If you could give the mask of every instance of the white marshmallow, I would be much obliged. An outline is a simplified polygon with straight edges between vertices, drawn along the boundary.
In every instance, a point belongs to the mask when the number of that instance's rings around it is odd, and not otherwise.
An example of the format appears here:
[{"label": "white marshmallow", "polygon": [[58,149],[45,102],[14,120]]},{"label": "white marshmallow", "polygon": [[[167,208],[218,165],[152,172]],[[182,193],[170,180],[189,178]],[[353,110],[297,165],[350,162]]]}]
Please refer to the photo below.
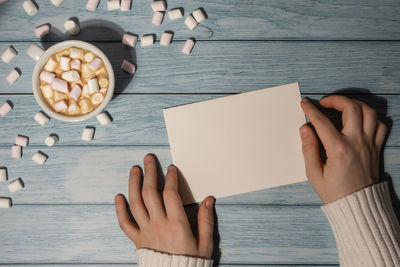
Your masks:
[{"label": "white marshmallow", "polygon": [[2,53],[1,58],[3,62],[8,63],[18,54],[14,47],[12,46],[10,46]]},{"label": "white marshmallow", "polygon": [[62,70],[66,71],[70,70],[70,66],[71,58],[64,56],[63,55],[60,59],[60,66]]},{"label": "white marshmallow", "polygon": [[54,110],[57,112],[65,111],[68,107],[68,105],[67,105],[65,100],[61,100],[61,101],[54,103],[53,106]]},{"label": "white marshmallow", "polygon": [[83,57],[83,50],[79,48],[73,47],[71,47],[70,50],[70,57],[74,59],[79,58],[77,59],[82,59]]},{"label": "white marshmallow", "polygon": [[126,33],[126,34],[123,35],[122,42],[123,44],[131,47],[135,47],[137,43],[138,38],[137,37],[137,36]]},{"label": "white marshmallow", "polygon": [[159,11],[165,11],[166,9],[166,5],[165,1],[153,1],[151,4],[151,6],[154,12]]},{"label": "white marshmallow", "polygon": [[200,23],[204,21],[205,19],[206,21],[206,17],[203,11],[199,8],[200,9],[196,9],[192,14],[192,15],[198,23]]},{"label": "white marshmallow", "polygon": [[102,60],[100,58],[96,58],[90,62],[88,66],[88,68],[94,71],[96,71],[101,65],[102,64]]},{"label": "white marshmallow", "polygon": [[51,0],[52,4],[58,7],[63,1],[64,0]]},{"label": "white marshmallow", "polygon": [[67,31],[73,35],[75,35],[79,34],[80,30],[80,28],[78,24],[73,20],[69,20],[64,23],[64,27]]},{"label": "white marshmallow", "polygon": [[115,10],[120,9],[120,0],[107,0],[107,6],[108,10]]},{"label": "white marshmallow", "polygon": [[68,93],[68,84],[65,80],[57,78],[54,78],[52,81],[52,85],[51,83],[53,90],[55,90],[64,93]]},{"label": "white marshmallow", "polygon": [[35,34],[37,38],[41,38],[43,36],[47,35],[50,31],[50,26],[47,24],[43,24],[45,25],[42,25],[34,29]]},{"label": "white marshmallow", "polygon": [[120,9],[122,11],[129,11],[131,7],[131,0],[121,0],[121,4]]},{"label": "white marshmallow", "polygon": [[51,84],[53,79],[55,78],[55,74],[47,71],[42,71],[39,76],[41,80],[47,83]]},{"label": "white marshmallow", "polygon": [[176,9],[169,10],[168,13],[169,19],[174,20],[178,19],[183,17],[183,14],[181,9],[180,8],[176,8]]},{"label": "white marshmallow", "polygon": [[86,5],[86,9],[90,11],[95,11],[98,5],[100,0],[88,0]]},{"label": "white marshmallow", "polygon": [[102,88],[100,89],[100,93],[106,94],[105,93],[107,92],[107,88]]},{"label": "white marshmallow", "polygon": [[37,61],[44,52],[44,50],[34,43],[33,43],[31,44],[30,44],[26,51],[27,54],[36,61]]},{"label": "white marshmallow", "polygon": [[47,98],[51,98],[53,97],[55,92],[57,92],[52,89],[51,84],[47,84],[40,87],[41,91],[44,97]]},{"label": "white marshmallow", "polygon": [[79,80],[80,78],[79,72],[75,70],[69,70],[71,71],[64,72],[62,75],[62,79],[63,79],[69,82],[75,82]]},{"label": "white marshmallow", "polygon": [[69,107],[68,106],[68,111],[70,114],[74,114],[78,113],[80,109],[78,105],[74,103],[71,103]]},{"label": "white marshmallow", "polygon": [[165,32],[163,33],[162,34],[160,40],[160,45],[167,46],[169,46],[172,40],[173,34],[169,32]]},{"label": "white marshmallow", "polygon": [[193,30],[198,24],[197,22],[192,15],[189,15],[185,20],[184,22],[187,27],[191,30]]},{"label": "white marshmallow", "polygon": [[29,139],[28,137],[19,135],[17,137],[16,135],[15,144],[22,147],[26,147],[28,145]]},{"label": "white marshmallow", "polygon": [[13,69],[8,75],[6,78],[6,79],[10,84],[14,84],[18,79],[20,76],[19,72],[15,69]]},{"label": "white marshmallow", "polygon": [[11,148],[11,157],[15,159],[18,159],[22,157],[22,147],[17,145],[13,145]]},{"label": "white marshmallow", "polygon": [[56,61],[51,57],[50,57],[45,66],[44,67],[44,68],[46,71],[53,72],[57,69],[58,65]]},{"label": "white marshmallow", "polygon": [[6,101],[1,107],[0,105],[0,114],[3,118],[4,117],[12,110],[11,104],[10,106],[9,102]]},{"label": "white marshmallow", "polygon": [[78,101],[82,92],[82,91],[79,85],[75,84],[71,90],[70,94],[71,98],[75,100],[76,101]]},{"label": "white marshmallow", "polygon": [[194,42],[192,39],[187,39],[181,52],[186,55],[189,55],[191,52],[193,48],[195,43]]},{"label": "white marshmallow", "polygon": [[121,67],[121,69],[122,69],[127,72],[131,74],[135,73],[136,67],[134,64],[126,60],[123,60]]},{"label": "white marshmallow", "polygon": [[58,143],[59,140],[57,136],[55,135],[52,135],[48,136],[45,140],[45,144],[50,147],[51,147]]},{"label": "white marshmallow", "polygon": [[7,169],[3,167],[4,168],[0,168],[0,181],[2,181],[3,182],[8,180],[8,176]]},{"label": "white marshmallow", "polygon": [[97,78],[93,78],[88,81],[88,90],[89,94],[93,94],[99,91],[99,86]]},{"label": "white marshmallow", "polygon": [[12,202],[10,198],[6,198],[0,197],[0,208],[11,208],[12,204]]},{"label": "white marshmallow", "polygon": [[85,141],[89,141],[93,140],[94,136],[95,129],[92,127],[85,127],[82,134],[82,140]]},{"label": "white marshmallow", "polygon": [[150,35],[143,35],[141,38],[141,46],[143,47],[150,46],[154,44],[154,39],[153,35],[149,34]]},{"label": "white marshmallow", "polygon": [[89,52],[88,52],[84,55],[84,59],[86,62],[90,62],[94,59],[95,55],[93,53]]},{"label": "white marshmallow", "polygon": [[79,59],[75,59],[71,61],[71,68],[76,70],[80,71],[81,67],[81,61]]},{"label": "white marshmallow", "polygon": [[92,95],[91,100],[91,101],[93,105],[97,105],[101,103],[102,101],[103,103],[104,97],[102,93],[96,93]]},{"label": "white marshmallow", "polygon": [[106,112],[101,112],[103,113],[98,114],[96,117],[100,124],[103,125],[103,126],[108,124],[111,123],[111,119]]},{"label": "white marshmallow", "polygon": [[35,121],[36,121],[42,126],[44,126],[48,124],[50,120],[51,119],[42,112],[37,112],[39,113],[36,113],[34,117]]},{"label": "white marshmallow", "polygon": [[32,160],[36,162],[39,165],[43,165],[46,161],[48,158],[48,156],[42,152],[40,151],[36,152],[32,157]]},{"label": "white marshmallow", "polygon": [[26,0],[23,4],[23,7],[26,12],[29,16],[32,16],[36,14],[38,10],[35,4],[30,0]]},{"label": "white marshmallow", "polygon": [[152,19],[152,23],[157,26],[160,26],[162,22],[164,15],[162,12],[157,12],[159,11],[155,12],[154,13]]},{"label": "white marshmallow", "polygon": [[82,95],[85,97],[89,97],[89,92],[87,84],[84,84],[83,88],[82,89]]}]

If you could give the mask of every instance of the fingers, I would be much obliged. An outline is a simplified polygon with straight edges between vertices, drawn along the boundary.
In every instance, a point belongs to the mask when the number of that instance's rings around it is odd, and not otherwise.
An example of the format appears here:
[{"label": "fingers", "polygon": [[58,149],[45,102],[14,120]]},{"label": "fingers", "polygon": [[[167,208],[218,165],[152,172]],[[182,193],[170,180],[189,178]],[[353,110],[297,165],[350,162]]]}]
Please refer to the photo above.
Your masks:
[{"label": "fingers", "polygon": [[322,177],[323,170],[323,166],[320,155],[320,151],[318,141],[316,136],[313,130],[307,125],[304,125],[299,129],[302,142],[302,148],[305,164],[306,174],[312,184],[318,178]]},{"label": "fingers", "polygon": [[178,175],[176,167],[171,165],[169,167],[166,175],[164,188],[163,192],[163,196],[167,217],[174,220],[187,220],[186,214],[178,191]]},{"label": "fingers", "polygon": [[339,140],[340,138],[340,134],[330,120],[324,115],[311,103],[310,103],[308,99],[304,98],[301,102],[301,106],[304,112],[314,126],[325,148],[328,150],[332,149]]},{"label": "fingers", "polygon": [[144,167],[145,173],[143,182],[142,195],[144,202],[150,216],[156,218],[163,218],[166,216],[162,202],[161,197],[158,191],[158,181],[157,168],[155,159],[151,154],[145,156],[144,161]]},{"label": "fingers", "polygon": [[214,220],[213,215],[214,199],[211,197],[207,197],[202,203],[199,209],[198,214],[198,241],[199,253],[201,257],[211,258],[213,250],[213,236]]},{"label": "fingers", "polygon": [[374,141],[379,151],[381,149],[386,137],[387,127],[383,122],[378,121],[377,128],[376,127],[376,132]]},{"label": "fingers", "polygon": [[363,117],[363,132],[368,136],[371,141],[373,141],[377,127],[378,122],[377,118],[377,114],[376,111],[366,104],[362,102],[358,101],[355,102],[357,102],[361,105]]},{"label": "fingers", "polygon": [[115,198],[115,204],[116,212],[120,227],[125,234],[136,244],[138,235],[139,234],[139,230],[133,223],[130,218],[130,216],[128,212],[128,209],[125,198],[123,195],[116,195]]},{"label": "fingers", "polygon": [[139,226],[145,223],[149,220],[149,216],[147,210],[145,206],[142,198],[141,187],[141,171],[139,167],[135,166],[131,168],[129,182],[129,197],[130,209],[136,221],[138,222]]}]

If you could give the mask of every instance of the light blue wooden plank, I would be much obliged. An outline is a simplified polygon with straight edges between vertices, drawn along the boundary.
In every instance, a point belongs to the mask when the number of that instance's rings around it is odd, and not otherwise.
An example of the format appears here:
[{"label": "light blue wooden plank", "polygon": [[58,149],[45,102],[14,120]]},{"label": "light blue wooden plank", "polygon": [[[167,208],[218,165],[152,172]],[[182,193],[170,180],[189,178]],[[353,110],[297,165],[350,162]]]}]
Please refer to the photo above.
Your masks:
[{"label": "light blue wooden plank", "polygon": [[[0,232],[2,248],[0,252],[1,263],[30,263],[34,264],[43,262],[70,263],[133,263],[133,246],[120,230],[115,215],[114,207],[110,205],[67,205],[63,206],[57,205],[43,206],[30,205],[26,206],[16,206],[7,210],[0,210],[1,224]],[[238,264],[244,263],[253,264],[338,264],[334,239],[327,221],[319,207],[275,207],[258,205],[252,206],[241,205],[237,206],[225,205],[217,205],[216,210],[218,218],[218,229],[220,236],[221,263]]]},{"label": "light blue wooden plank", "polygon": [[[112,124],[102,127],[94,117],[86,122],[72,123],[61,122],[53,119],[47,127],[41,127],[33,118],[35,113],[39,111],[39,107],[31,95],[18,95],[14,96],[0,95],[0,103],[10,99],[14,104],[15,108],[5,117],[0,119],[3,131],[0,137],[0,145],[7,146],[13,144],[15,136],[19,134],[30,136],[30,144],[43,144],[45,138],[52,132],[57,133],[60,137],[60,144],[67,145],[169,145],[162,112],[163,108],[200,101],[223,96],[223,95],[208,95],[120,95],[113,100],[107,107],[114,120]],[[379,101],[375,101],[374,105],[378,110],[380,114],[385,114],[395,120],[400,117],[400,95],[384,96],[380,97]],[[94,141],[88,143],[81,140],[82,129],[87,125],[93,125],[97,127]],[[400,125],[394,123],[388,142],[389,146],[398,146],[400,143]],[[317,100],[320,96],[309,95]],[[360,97],[361,100],[365,100],[365,97]]]},{"label": "light blue wooden plank", "polygon": [[[1,40],[19,40],[34,39],[33,27],[45,23],[50,23],[63,32],[63,22],[73,16],[79,17],[83,27],[86,21],[96,19],[105,19],[104,25],[111,25],[111,22],[118,24],[121,28],[141,34],[154,32],[158,34],[167,29],[176,31],[176,37],[181,39],[193,36],[199,39],[212,39],[216,40],[227,39],[318,39],[400,39],[400,23],[399,16],[400,8],[396,0],[381,0],[377,1],[367,0],[338,1],[282,0],[265,1],[261,0],[249,1],[231,0],[203,1],[199,0],[187,1],[180,1],[174,0],[168,1],[169,8],[184,7],[186,15],[199,7],[204,7],[208,14],[209,19],[203,23],[192,32],[187,29],[182,20],[172,21],[165,19],[161,27],[157,27],[151,24],[152,11],[150,7],[149,1],[139,0],[133,2],[133,12],[106,11],[106,1],[101,1],[100,5],[96,12],[90,12],[84,9],[86,1],[66,1],[58,8],[54,7],[48,0],[37,0],[40,8],[38,14],[32,17],[27,16],[21,6],[23,0],[13,0],[3,4],[0,9],[0,15],[3,33]],[[114,35],[107,33],[99,34],[88,29],[84,34],[86,39],[95,40],[115,39]]]},{"label": "light blue wooden plank", "polygon": [[[52,263],[30,264],[11,264],[13,265],[5,264],[1,264],[0,262],[0,266],[19,267],[38,267],[45,266],[66,267],[105,267],[103,266],[112,267],[132,267],[139,266],[136,264],[80,264],[56,264]],[[240,264],[240,266],[245,267],[264,267],[262,266],[269,267],[309,267],[309,265],[296,265],[298,264],[292,265],[281,265],[267,264],[269,265],[261,264],[254,265],[244,264]],[[320,264],[322,265],[313,265],[313,267],[339,267],[339,265],[324,265]],[[218,264],[218,266],[229,267],[237,267],[238,265],[225,264],[221,263],[223,264]]]},{"label": "light blue wooden plank", "polygon": [[[129,168],[136,164],[142,165],[143,157],[150,152],[156,154],[165,172],[172,160],[168,147],[154,147],[150,146],[140,147],[61,147],[57,146],[50,149],[42,147],[24,149],[24,157],[19,160],[11,159],[9,149],[0,149],[0,166],[7,166],[10,180],[22,177],[26,186],[23,190],[13,195],[9,193],[5,183],[0,183],[0,196],[12,197],[15,205],[25,204],[113,204],[113,199],[116,194],[121,193],[127,194]],[[308,182],[294,184],[238,195],[216,200],[220,204],[257,204],[280,205],[321,205],[321,201]],[[393,178],[394,189],[399,195],[400,191],[400,148],[392,148],[385,151],[385,169]],[[48,154],[49,158],[45,165],[39,166],[31,160],[31,156],[39,149]],[[269,180],[276,177],[264,177]]]},{"label": "light blue wooden plank", "polygon": [[[170,47],[161,47],[157,44],[152,47],[130,49],[117,42],[98,42],[94,44],[100,47],[109,57],[114,67],[117,83],[116,91],[127,93],[225,93],[242,92],[299,81],[303,93],[330,93],[338,89],[354,87],[367,89],[376,94],[398,94],[400,90],[400,42],[304,42],[300,41],[258,42],[214,42],[202,41],[197,43],[191,55],[187,56],[180,52],[184,42],[173,42]],[[0,52],[4,51],[9,45],[14,45],[20,54],[8,65],[0,61],[0,79],[5,78],[11,69],[19,66],[22,70],[22,76],[14,85],[10,85],[6,82],[0,87],[0,93],[32,93],[31,77],[35,62],[24,52],[31,42],[9,42],[0,43]],[[123,59],[129,59],[138,65],[137,71],[133,79],[119,68]],[[42,46],[46,48],[54,44],[46,42]]]}]

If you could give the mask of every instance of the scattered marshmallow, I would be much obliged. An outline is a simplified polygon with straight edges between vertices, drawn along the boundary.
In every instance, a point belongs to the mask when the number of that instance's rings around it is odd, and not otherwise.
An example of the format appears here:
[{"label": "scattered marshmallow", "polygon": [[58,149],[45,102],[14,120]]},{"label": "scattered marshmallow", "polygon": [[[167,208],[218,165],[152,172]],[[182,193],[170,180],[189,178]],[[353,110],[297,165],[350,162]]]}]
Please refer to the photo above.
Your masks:
[{"label": "scattered marshmallow", "polygon": [[94,71],[95,71],[101,66],[102,60],[100,58],[96,58],[90,62],[88,66],[88,68]]},{"label": "scattered marshmallow", "polygon": [[165,11],[166,9],[166,5],[165,1],[161,1],[163,0],[159,1],[153,1],[151,4],[151,8],[152,8],[154,12],[161,11]]},{"label": "scattered marshmallow", "polygon": [[57,69],[58,65],[56,61],[51,57],[48,61],[44,67],[45,70],[50,72],[54,72]]},{"label": "scattered marshmallow", "polygon": [[160,26],[162,22],[164,15],[164,13],[162,12],[156,11],[158,12],[154,12],[154,14],[152,18],[152,23],[157,26]]},{"label": "scattered marshmallow", "polygon": [[100,0],[88,0],[86,5],[86,9],[90,11],[94,11],[96,10]]},{"label": "scattered marshmallow", "polygon": [[34,117],[35,121],[36,121],[42,126],[44,126],[48,124],[50,120],[51,119],[42,112],[37,112],[39,113],[36,113]]},{"label": "scattered marshmallow", "polygon": [[120,0],[108,0],[107,3],[108,10],[115,10],[120,9]]},{"label": "scattered marshmallow", "polygon": [[99,91],[99,86],[97,78],[93,78],[88,81],[88,88],[89,94],[91,94],[95,93]]},{"label": "scattered marshmallow", "polygon": [[32,43],[27,49],[26,51],[28,55],[36,61],[37,61],[44,52],[44,50],[34,43]]},{"label": "scattered marshmallow", "polygon": [[28,145],[29,139],[28,137],[19,135],[17,136],[16,136],[15,140],[15,144],[22,147],[26,147]]},{"label": "scattered marshmallow", "polygon": [[23,188],[24,188],[24,184],[22,179],[20,178],[17,179],[13,181],[8,185],[8,190],[9,188],[10,193],[14,193],[18,191]]},{"label": "scattered marshmallow", "polygon": [[141,46],[143,47],[150,46],[154,44],[154,38],[152,34],[148,34],[150,35],[143,35],[141,38]]},{"label": "scattered marshmallow", "polygon": [[65,111],[68,107],[68,106],[65,100],[61,100],[61,101],[54,103],[53,106],[54,110],[57,112]]},{"label": "scattered marshmallow", "polygon": [[101,103],[102,101],[103,103],[104,98],[103,94],[99,92],[94,94],[93,94],[91,98],[91,101],[93,105],[97,105]]},{"label": "scattered marshmallow", "polygon": [[32,16],[36,14],[38,10],[35,4],[30,0],[26,0],[23,4],[23,7],[26,12],[29,16]]},{"label": "scattered marshmallow", "polygon": [[52,4],[58,7],[63,1],[64,0],[51,0]]},{"label": "scattered marshmallow", "polygon": [[48,156],[42,152],[40,151],[36,152],[32,157],[32,160],[36,162],[39,165],[43,165],[46,161],[48,158]]},{"label": "scattered marshmallow", "polygon": [[71,62],[71,68],[76,70],[80,71],[81,67],[81,61],[78,59],[73,59]]},{"label": "scattered marshmallow", "polygon": [[131,74],[135,73],[136,67],[134,64],[126,60],[123,60],[121,67],[121,69],[122,69],[127,72]]},{"label": "scattered marshmallow", "polygon": [[73,20],[69,20],[64,23],[64,27],[67,31],[73,35],[77,35],[80,31],[80,28],[78,24]]},{"label": "scattered marshmallow", "polygon": [[131,0],[121,0],[121,4],[120,9],[122,11],[129,11],[131,7]]},{"label": "scattered marshmallow", "polygon": [[193,39],[187,39],[181,52],[186,55],[189,55],[191,52],[194,46],[194,44],[195,44]]},{"label": "scattered marshmallow", "polygon": [[60,64],[61,70],[66,71],[70,70],[70,66],[71,58],[65,56],[61,56],[60,60]]},{"label": "scattered marshmallow", "polygon": [[14,84],[18,79],[20,77],[20,73],[15,69],[13,69],[8,75],[6,78],[6,79],[10,84]]},{"label": "scattered marshmallow", "polygon": [[6,198],[0,197],[0,208],[11,208],[12,204],[12,202],[10,198]]},{"label": "scattered marshmallow", "polygon": [[4,117],[12,110],[12,107],[8,101],[7,101],[1,106],[0,107],[0,114],[3,118]]},{"label": "scattered marshmallow", "polygon": [[192,15],[189,15],[185,20],[184,22],[187,27],[191,30],[193,30],[198,24],[198,23],[194,18]]},{"label": "scattered marshmallow", "polygon": [[75,82],[79,80],[80,78],[79,72],[75,70],[69,70],[71,71],[67,71],[62,74],[62,79],[64,79],[66,81],[71,82]]},{"label": "scattered marshmallow", "polygon": [[123,44],[128,46],[135,47],[137,43],[138,38],[137,37],[137,36],[130,34],[127,33],[123,35],[122,42]]},{"label": "scattered marshmallow", "polygon": [[98,114],[96,117],[100,124],[103,126],[108,124],[111,123],[111,119],[107,113],[105,112],[101,112],[103,113]]},{"label": "scattered marshmallow", "polygon": [[15,159],[18,159],[22,157],[22,147],[17,145],[13,145],[11,148],[11,157]]},{"label": "scattered marshmallow", "polygon": [[39,77],[40,77],[41,80],[47,83],[51,84],[53,79],[55,78],[55,74],[44,70],[44,71],[41,72]]},{"label": "scattered marshmallow", "polygon": [[59,140],[57,136],[55,135],[52,135],[48,136],[45,140],[45,144],[50,147],[51,147],[58,143]]},{"label": "scattered marshmallow", "polygon": [[78,101],[80,97],[82,92],[81,87],[77,84],[75,84],[72,88],[70,94],[71,98],[75,100],[76,101]]},{"label": "scattered marshmallow", "polygon": [[8,63],[18,54],[14,47],[12,46],[10,46],[6,49],[7,50],[2,53],[1,58],[3,62]]},{"label": "scattered marshmallow", "polygon": [[160,40],[160,45],[167,46],[169,46],[172,40],[173,34],[174,33],[169,32],[166,32],[162,33]]},{"label": "scattered marshmallow", "polygon": [[85,141],[89,141],[93,140],[94,136],[95,129],[92,127],[85,127],[82,134],[82,140]]},{"label": "scattered marshmallow", "polygon": [[37,38],[40,38],[46,35],[50,32],[50,26],[47,24],[45,24],[35,28],[34,31]]},{"label": "scattered marshmallow", "polygon": [[183,14],[181,9],[180,8],[176,8],[176,9],[169,10],[168,13],[169,19],[174,20],[178,19],[183,17]]},{"label": "scattered marshmallow", "polygon": [[8,176],[7,169],[5,168],[0,168],[0,181],[1,181],[3,182],[8,180]]},{"label": "scattered marshmallow", "polygon": [[202,9],[200,8],[196,9],[192,14],[192,15],[198,23],[200,23],[206,20],[206,17]]},{"label": "scattered marshmallow", "polygon": [[52,81],[52,86],[53,90],[55,90],[64,93],[68,93],[68,84],[65,80],[57,78],[54,78]]}]

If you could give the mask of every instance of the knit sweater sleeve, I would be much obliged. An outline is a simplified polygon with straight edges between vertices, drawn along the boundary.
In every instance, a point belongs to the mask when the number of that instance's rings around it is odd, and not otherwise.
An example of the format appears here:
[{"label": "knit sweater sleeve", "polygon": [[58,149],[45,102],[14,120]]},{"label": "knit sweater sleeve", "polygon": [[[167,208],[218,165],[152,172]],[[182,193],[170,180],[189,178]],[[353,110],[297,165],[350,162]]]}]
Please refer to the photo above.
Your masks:
[{"label": "knit sweater sleeve", "polygon": [[322,208],[331,226],[336,241],[339,257],[340,267],[400,267],[400,226],[393,209],[389,193],[387,182],[373,185],[324,206]]},{"label": "knit sweater sleeve", "polygon": [[181,255],[175,255],[159,252],[149,249],[142,248],[136,250],[135,253],[136,258],[139,267],[210,267],[213,265],[213,261],[210,259],[206,259],[194,257],[185,256]]}]

